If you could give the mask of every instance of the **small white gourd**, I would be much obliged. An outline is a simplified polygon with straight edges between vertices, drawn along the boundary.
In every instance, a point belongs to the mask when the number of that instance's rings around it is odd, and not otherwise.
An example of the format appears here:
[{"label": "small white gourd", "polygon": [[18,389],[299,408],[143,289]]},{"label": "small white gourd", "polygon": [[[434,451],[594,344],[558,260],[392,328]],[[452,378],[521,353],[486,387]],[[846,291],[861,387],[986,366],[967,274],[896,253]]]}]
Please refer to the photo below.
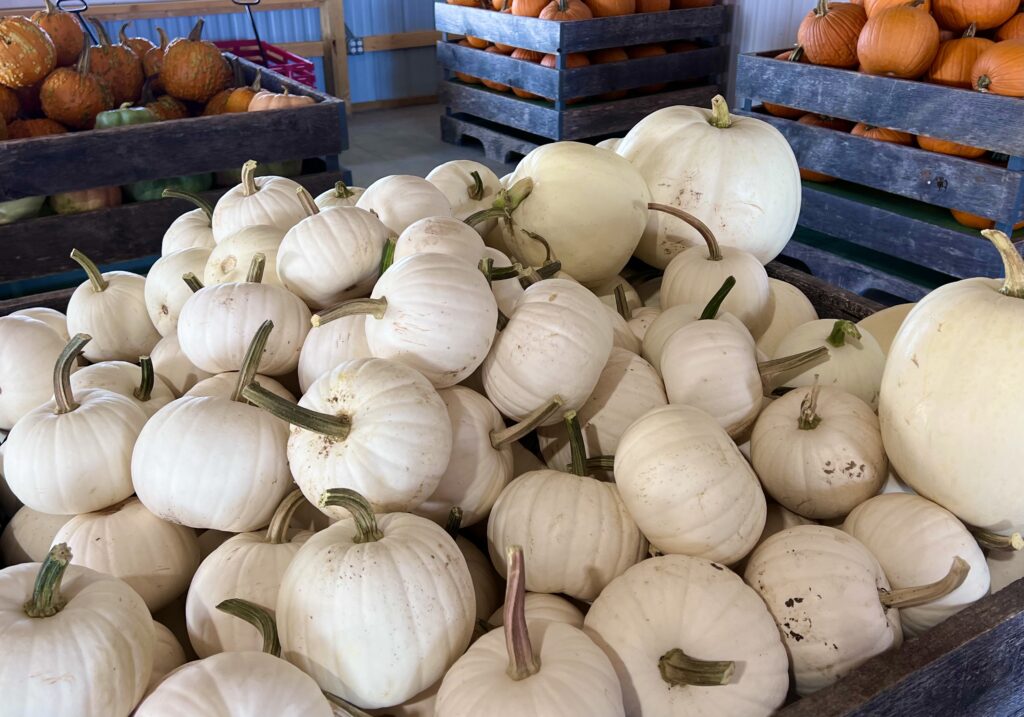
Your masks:
[{"label": "small white gourd", "polygon": [[317,196],[314,200],[317,205],[321,210],[336,207],[354,207],[359,198],[366,189],[359,187],[349,187],[342,181],[338,181],[333,188],[325,191]]},{"label": "small white gourd", "polygon": [[27,413],[48,400],[53,390],[52,368],[67,342],[52,328],[38,319],[22,316],[0,317],[0,344],[3,348],[0,352],[0,430],[9,430]]},{"label": "small white gourd", "polygon": [[219,243],[241,229],[255,225],[270,225],[286,231],[306,217],[306,211],[297,198],[296,192],[300,185],[290,179],[277,176],[255,177],[257,163],[250,159],[242,167],[240,184],[231,189],[221,197],[212,213],[211,224],[215,242]]},{"label": "small white gourd", "polygon": [[394,262],[416,253],[441,253],[458,257],[476,266],[485,254],[485,246],[479,234],[464,222],[453,217],[442,216],[424,218],[413,223],[399,235],[394,248]]},{"label": "small white gourd", "polygon": [[174,392],[156,372],[152,360],[145,356],[140,358],[140,365],[121,361],[105,361],[81,368],[71,375],[70,384],[75,393],[88,389],[99,388],[114,392],[132,400],[150,416],[175,398]]},{"label": "small white gourd", "polygon": [[[461,221],[478,211],[489,208],[495,195],[502,189],[502,182],[493,171],[485,165],[471,160],[453,160],[437,166],[426,175],[426,180],[438,188],[447,197],[452,209],[452,216]],[[493,227],[494,221],[479,224],[480,236],[484,236]]]},{"label": "small white gourd", "polygon": [[[691,304],[677,305],[659,313],[649,325],[642,341],[642,350],[641,355],[654,366],[657,371],[661,374],[661,358],[665,343],[679,329],[700,319],[706,308],[706,305]],[[742,333],[747,329],[737,318],[726,312],[718,312],[715,318],[719,321],[730,323]],[[751,345],[755,341],[750,337]]]},{"label": "small white gourd", "polygon": [[298,379],[301,390],[305,392],[313,382],[323,374],[343,362],[354,359],[371,358],[372,354],[366,341],[365,326],[365,318],[361,315],[354,315],[319,323],[310,329],[303,343],[298,363]]},{"label": "small white gourd", "polygon": [[193,292],[181,277],[187,273],[202,275],[210,254],[210,249],[194,247],[165,254],[153,264],[145,279],[144,298],[151,322],[163,338],[176,333],[178,318],[182,307]]},{"label": "small white gourd", "polygon": [[356,207],[376,214],[380,220],[393,234],[400,235],[408,226],[421,219],[428,217],[452,216],[452,207],[446,196],[433,184],[422,178],[409,175],[390,175],[377,180],[367,188],[357,201]]},{"label": "small white gourd", "polygon": [[758,349],[768,356],[772,356],[781,340],[791,331],[798,326],[819,319],[817,311],[803,292],[791,284],[771,277],[768,279],[774,308],[768,328],[756,339]]},{"label": "small white gourd", "polygon": [[176,218],[165,232],[162,239],[161,254],[164,256],[183,249],[198,248],[211,249],[216,246],[211,225],[213,210],[209,203],[196,195],[165,187],[162,195],[166,198],[182,199],[195,205],[196,209],[188,211]]},{"label": "small white gourd", "polygon": [[150,355],[156,374],[169,386],[176,397],[180,397],[197,383],[213,375],[195,366],[181,350],[176,333],[162,338],[153,349]]},{"label": "small white gourd", "polygon": [[22,316],[39,320],[45,323],[57,332],[62,337],[64,344],[71,339],[67,329],[67,320],[66,315],[54,309],[43,307],[31,307],[12,312],[9,316]]},{"label": "small white gourd", "polygon": [[261,282],[277,286],[283,286],[278,269],[278,253],[286,232],[279,227],[268,225],[253,225],[242,228],[228,236],[217,244],[210,253],[206,262],[196,274],[207,285],[245,281],[253,259],[256,254],[262,254],[264,258],[264,271]]},{"label": "small white gourd", "polygon": [[0,557],[6,566],[29,562],[43,562],[53,542],[53,538],[64,524],[75,516],[69,515],[55,515],[36,511],[26,506],[22,506],[10,518],[0,536]]}]

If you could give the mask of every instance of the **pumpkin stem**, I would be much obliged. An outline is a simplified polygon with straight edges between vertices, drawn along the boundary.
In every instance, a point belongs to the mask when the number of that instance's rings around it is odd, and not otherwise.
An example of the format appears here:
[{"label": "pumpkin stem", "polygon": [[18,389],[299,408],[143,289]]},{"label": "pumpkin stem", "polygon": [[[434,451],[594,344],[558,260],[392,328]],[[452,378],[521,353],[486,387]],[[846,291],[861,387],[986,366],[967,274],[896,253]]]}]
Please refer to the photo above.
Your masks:
[{"label": "pumpkin stem", "polygon": [[482,200],[485,195],[485,190],[483,182],[479,172],[474,170],[469,174],[473,180],[473,185],[467,189],[469,198],[472,200],[477,201]]},{"label": "pumpkin stem", "polygon": [[758,369],[763,381],[767,383],[771,378],[785,372],[804,367],[809,364],[818,362],[822,358],[828,361],[829,355],[827,347],[818,347],[818,348],[792,355],[758,363]]},{"label": "pumpkin stem", "polygon": [[979,92],[987,92],[991,84],[991,79],[988,75],[980,75],[975,84],[976,88]]},{"label": "pumpkin stem", "polygon": [[307,190],[300,185],[296,190],[300,203],[303,207],[308,217],[318,214],[320,211],[313,198]]},{"label": "pumpkin stem", "polygon": [[[243,189],[243,196],[249,197],[259,191],[255,181],[255,174],[258,163],[254,160],[248,160],[243,164],[240,175],[241,182]],[[201,18],[196,25],[203,23]]]},{"label": "pumpkin stem", "polygon": [[976,36],[977,26],[976,22],[972,22],[965,31],[962,37],[965,39],[969,38],[973,38]]},{"label": "pumpkin stem", "polygon": [[[596,456],[587,458],[585,464],[589,476],[595,471],[603,471],[610,472],[614,471],[614,455],[608,456]],[[566,471],[572,472],[572,464],[567,464]]]},{"label": "pumpkin stem", "polygon": [[857,340],[861,339],[861,334],[855,323],[848,320],[837,320],[834,325],[833,329],[826,340],[829,345],[837,348],[841,348],[845,345],[848,338]]},{"label": "pumpkin stem", "polygon": [[145,403],[151,399],[151,395],[155,380],[155,375],[152,361],[150,356],[140,356],[139,360],[141,372],[140,384],[133,392],[133,396],[138,400]]},{"label": "pumpkin stem", "polygon": [[238,598],[232,598],[220,602],[216,607],[220,611],[241,619],[254,626],[260,633],[263,640],[262,651],[275,657],[281,657],[281,646],[274,617],[264,608],[250,601]]},{"label": "pumpkin stem", "polygon": [[100,47],[106,48],[111,46],[110,38],[103,24],[97,18],[88,18],[89,22],[94,26],[99,42]]},{"label": "pumpkin stem", "polygon": [[245,387],[253,382],[269,336],[274,326],[273,322],[268,319],[261,324],[250,343],[241,365],[231,399],[236,402],[243,402],[242,395]]},{"label": "pumpkin stem", "polygon": [[563,405],[563,400],[560,395],[556,395],[547,402],[530,413],[521,421],[502,430],[495,430],[490,432],[490,439],[492,447],[497,450],[515,441],[519,440],[549,418],[559,408]]},{"label": "pumpkin stem", "polygon": [[533,179],[525,178],[516,182],[512,187],[504,189],[498,192],[491,208],[478,211],[467,218],[463,221],[471,227],[490,218],[498,218],[509,219],[511,215],[525,199],[529,196],[533,189]]},{"label": "pumpkin stem", "polygon": [[575,475],[584,477],[588,475],[586,463],[587,463],[586,449],[582,432],[577,413],[574,409],[564,414],[564,424],[567,431],[571,455],[570,472]]},{"label": "pumpkin stem", "polygon": [[[727,101],[722,95],[716,95],[712,100],[712,104],[711,115],[707,122],[718,129],[727,129],[732,126],[732,122]],[[827,0],[819,0],[824,4]]]},{"label": "pumpkin stem", "polygon": [[168,37],[164,28],[158,26],[156,29],[158,34],[159,40],[159,46],[162,51],[166,49],[168,42]]},{"label": "pumpkin stem", "polygon": [[194,293],[204,288],[203,284],[194,273],[188,272],[182,275],[183,280]]},{"label": "pumpkin stem", "polygon": [[680,648],[674,648],[660,657],[658,663],[659,671],[663,680],[672,686],[696,686],[709,687],[726,685],[730,682],[735,670],[735,663],[731,661],[717,661],[701,660],[688,656]]},{"label": "pumpkin stem", "polygon": [[790,53],[787,61],[796,62],[800,62],[804,56],[805,52],[803,45],[798,44]]},{"label": "pumpkin stem", "polygon": [[255,93],[259,92],[261,89],[261,70],[257,69],[253,82],[249,85],[249,89]]},{"label": "pumpkin stem", "polygon": [[266,262],[266,257],[264,253],[259,252],[254,254],[251,260],[250,266],[247,273],[246,282],[251,283],[261,283],[263,278]]},{"label": "pumpkin stem", "polygon": [[335,192],[335,196],[340,199],[346,199],[355,195],[347,186],[344,181],[339,180],[335,184],[334,190]]},{"label": "pumpkin stem", "polygon": [[295,404],[262,387],[259,383],[255,381],[244,388],[241,396],[251,403],[286,422],[312,432],[340,440],[344,440],[351,431],[351,419],[347,416],[321,413]]},{"label": "pumpkin stem", "polygon": [[798,430],[812,430],[818,427],[822,419],[816,412],[817,402],[821,388],[816,376],[815,380],[811,389],[804,398],[801,403],[798,421]]},{"label": "pumpkin stem", "polygon": [[395,237],[388,237],[384,244],[381,259],[379,265],[379,275],[381,275],[388,270],[394,262],[394,256],[397,243]]},{"label": "pumpkin stem", "polygon": [[204,25],[204,18],[199,18],[190,32],[187,39],[191,41],[197,41],[201,40],[202,32]]},{"label": "pumpkin stem", "polygon": [[286,543],[288,533],[293,515],[297,509],[305,500],[302,490],[296,488],[287,495],[276,508],[266,532],[265,541],[269,544],[277,545]]},{"label": "pumpkin stem", "polygon": [[345,488],[334,488],[326,490],[322,495],[319,502],[320,507],[339,506],[347,510],[352,516],[355,523],[357,534],[352,540],[356,543],[376,542],[384,538],[384,534],[379,527],[374,513],[368,501],[360,494],[353,490]]},{"label": "pumpkin stem", "polygon": [[817,3],[814,12],[816,16],[821,17],[829,13],[829,0],[817,0]]},{"label": "pumpkin stem", "polygon": [[71,368],[91,338],[89,334],[79,333],[72,337],[59,356],[55,364],[53,376],[54,396],[56,407],[55,414],[68,414],[78,408],[79,404],[75,401],[70,381]]},{"label": "pumpkin stem", "polygon": [[369,315],[379,320],[384,318],[388,304],[385,296],[377,299],[369,298],[354,299],[345,301],[331,308],[311,316],[311,323],[314,328],[343,317],[359,315]]},{"label": "pumpkin stem", "polygon": [[121,26],[118,34],[119,36],[120,43],[127,46],[128,42],[128,38],[126,34],[126,28],[130,25],[131,21],[127,21],[129,22],[124,22]]},{"label": "pumpkin stem", "polygon": [[104,291],[108,288],[109,284],[103,276],[96,264],[83,253],[76,249],[73,249],[70,255],[71,259],[80,265],[80,266],[86,273],[94,291],[98,293]]},{"label": "pumpkin stem", "polygon": [[446,521],[445,530],[453,540],[457,538],[463,519],[463,509],[459,506],[453,506],[450,510]]},{"label": "pumpkin stem", "polygon": [[338,710],[334,710],[334,714],[347,715],[351,717],[371,717],[373,716],[358,707],[338,696],[326,691],[322,691],[327,701],[341,709],[340,714]]},{"label": "pumpkin stem", "polygon": [[83,44],[83,49],[79,56],[76,66],[76,72],[80,75],[88,75],[90,68],[91,48],[87,34]]},{"label": "pumpkin stem", "polygon": [[617,284],[614,290],[614,294],[617,313],[625,320],[628,321],[632,319],[632,311],[628,303],[628,299],[625,291],[625,287],[621,284]]},{"label": "pumpkin stem", "polygon": [[62,578],[72,558],[71,551],[66,543],[60,543],[50,549],[39,570],[34,586],[32,597],[24,603],[23,608],[26,614],[32,618],[44,618],[51,617],[61,611],[66,606],[66,601],[62,598],[60,590]]},{"label": "pumpkin stem", "polygon": [[47,15],[52,15],[61,12],[55,5],[52,0],[44,0],[44,10]]},{"label": "pumpkin stem", "polygon": [[950,570],[943,578],[927,585],[904,588],[890,591],[880,590],[879,597],[883,606],[887,608],[908,608],[926,604],[942,598],[956,589],[964,582],[970,571],[970,564],[957,555],[953,560]]},{"label": "pumpkin stem", "polygon": [[539,672],[540,666],[534,654],[525,614],[525,575],[523,549],[518,545],[511,545],[506,550],[507,572],[507,583],[504,610],[504,630],[509,660],[507,671],[508,676],[516,681],[525,679]]},{"label": "pumpkin stem", "polygon": [[986,229],[981,232],[983,236],[991,242],[997,249],[1002,259],[1006,276],[1000,291],[1005,295],[1017,298],[1024,298],[1024,260],[1008,236],[999,230]]},{"label": "pumpkin stem", "polygon": [[1015,532],[1008,536],[975,527],[969,527],[970,531],[980,546],[993,550],[1006,550],[1019,551],[1024,549],[1024,537],[1019,533]]},{"label": "pumpkin stem", "polygon": [[549,242],[541,235],[537,233],[520,226],[519,229],[529,238],[542,244],[545,250],[545,258],[543,263],[546,265],[553,262],[553,253]]},{"label": "pumpkin stem", "polygon": [[212,220],[212,214],[213,208],[207,201],[195,194],[180,190],[171,188],[165,188],[160,195],[164,198],[171,198],[184,200],[189,202],[204,212],[209,220]]},{"label": "pumpkin stem", "polygon": [[716,319],[722,304],[736,284],[735,278],[730,275],[725,280],[720,288],[711,298],[700,315],[699,320],[712,320]]},{"label": "pumpkin stem", "polygon": [[708,226],[695,216],[681,209],[660,203],[649,203],[648,210],[659,211],[668,214],[690,225],[702,236],[707,246],[709,254],[709,261],[721,261],[723,258],[719,244]]}]

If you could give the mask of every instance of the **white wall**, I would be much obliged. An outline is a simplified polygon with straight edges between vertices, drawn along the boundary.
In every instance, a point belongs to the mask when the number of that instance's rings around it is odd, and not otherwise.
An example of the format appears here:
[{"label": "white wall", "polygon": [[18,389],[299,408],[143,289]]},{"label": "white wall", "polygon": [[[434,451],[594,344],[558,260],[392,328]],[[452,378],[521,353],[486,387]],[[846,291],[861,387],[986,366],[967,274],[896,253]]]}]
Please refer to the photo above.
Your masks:
[{"label": "white wall", "polygon": [[[813,7],[815,0],[726,0],[726,4],[736,5],[733,28],[732,41],[734,53],[756,52],[790,47],[795,44],[797,28],[801,20]],[[734,73],[735,57],[731,66]],[[734,99],[731,91],[729,99]]]}]

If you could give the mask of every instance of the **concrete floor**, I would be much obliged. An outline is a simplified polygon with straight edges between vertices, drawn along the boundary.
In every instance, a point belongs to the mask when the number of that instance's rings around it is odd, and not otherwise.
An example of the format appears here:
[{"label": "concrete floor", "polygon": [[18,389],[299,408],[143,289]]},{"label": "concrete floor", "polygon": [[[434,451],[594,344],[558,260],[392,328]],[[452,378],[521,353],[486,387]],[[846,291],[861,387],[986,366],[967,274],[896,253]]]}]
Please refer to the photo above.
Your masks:
[{"label": "concrete floor", "polygon": [[421,105],[403,108],[356,113],[349,118],[349,149],[341,155],[341,162],[353,172],[354,185],[364,187],[381,177],[393,174],[407,174],[424,176],[441,163],[456,159],[473,159],[490,167],[500,176],[510,172],[515,166],[486,159],[479,145],[473,144],[459,146],[443,143],[440,138],[439,118],[444,110],[438,105]]}]

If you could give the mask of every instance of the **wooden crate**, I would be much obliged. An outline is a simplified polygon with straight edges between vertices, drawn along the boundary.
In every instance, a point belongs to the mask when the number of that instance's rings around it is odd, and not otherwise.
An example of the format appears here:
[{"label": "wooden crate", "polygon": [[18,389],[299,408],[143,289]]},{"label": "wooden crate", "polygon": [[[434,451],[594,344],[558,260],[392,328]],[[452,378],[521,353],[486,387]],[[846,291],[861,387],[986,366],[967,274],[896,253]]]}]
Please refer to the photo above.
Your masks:
[{"label": "wooden crate", "polygon": [[[507,162],[509,154],[524,154],[541,143],[554,140],[591,140],[623,133],[648,114],[660,108],[678,104],[706,104],[724,88],[718,78],[728,71],[729,51],[724,41],[730,26],[732,7],[721,6],[568,22],[548,21],[438,2],[435,6],[435,27],[444,34],[437,46],[438,59],[447,76],[439,91],[440,103],[447,108],[442,121],[442,137],[449,142],[469,135],[481,140],[492,158]],[[696,39],[715,41],[714,45],[691,51],[567,70],[566,55],[605,48]],[[451,36],[467,35],[557,56],[557,68],[550,68],[454,43]],[[529,100],[454,79],[456,71],[520,88],[551,100]],[[670,83],[665,91],[610,100],[595,99],[600,94],[620,90],[631,90],[659,83]],[[503,150],[497,139],[505,132],[509,139]],[[583,97],[591,99],[570,103],[571,99]]]},{"label": "wooden crate", "polygon": [[[977,232],[955,223],[946,209],[956,209],[992,218],[1008,234],[1024,214],[1024,107],[1018,99],[819,66],[774,60],[775,52],[739,55],[735,91],[742,105],[741,114],[750,114],[776,126],[791,143],[801,166],[844,180],[836,185],[805,182],[800,225],[874,251],[906,261],[953,278],[998,274],[1003,269],[997,253]],[[835,117],[971,145],[1009,156],[1007,167],[876,141],[768,115],[757,106],[764,101]]]}]

